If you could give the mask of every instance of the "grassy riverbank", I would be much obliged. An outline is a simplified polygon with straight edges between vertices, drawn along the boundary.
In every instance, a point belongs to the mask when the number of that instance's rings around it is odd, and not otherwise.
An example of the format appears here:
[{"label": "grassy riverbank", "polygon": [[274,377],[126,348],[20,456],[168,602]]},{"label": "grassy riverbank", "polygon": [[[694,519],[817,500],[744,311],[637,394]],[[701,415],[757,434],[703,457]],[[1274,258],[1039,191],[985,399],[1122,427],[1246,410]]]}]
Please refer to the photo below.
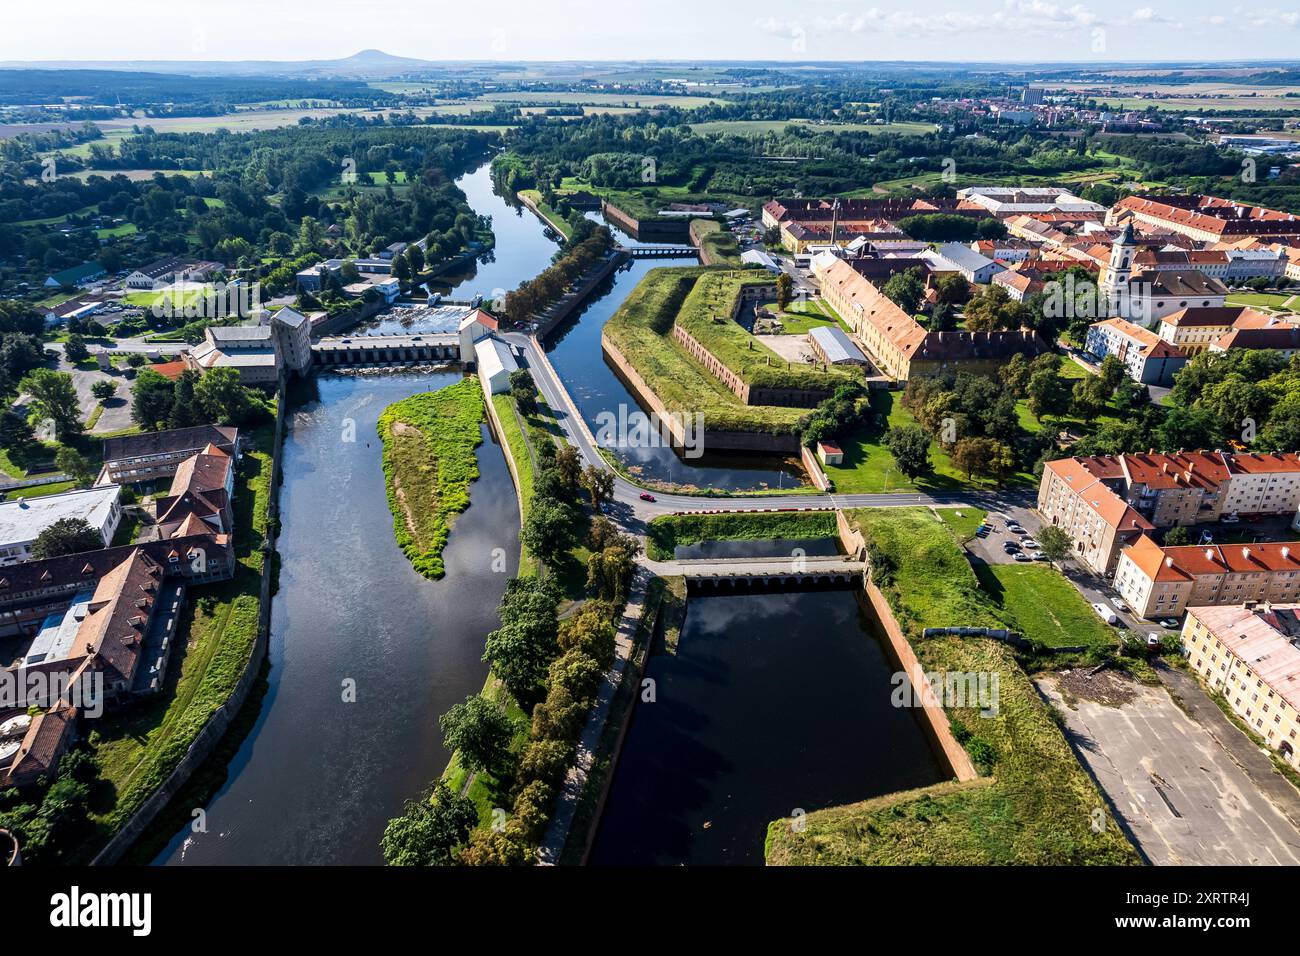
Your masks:
[{"label": "grassy riverbank", "polygon": [[[1139,863],[1137,854],[1117,827],[1091,779],[1080,766],[1052,714],[1007,646],[986,639],[950,637],[923,639],[920,632],[928,626],[1015,626],[986,594],[960,550],[952,529],[925,509],[866,509],[847,513],[850,520],[861,529],[878,564],[877,579],[925,671],[996,674],[999,682],[996,714],[984,717],[978,707],[945,707],[956,735],[982,773],[971,783],[948,782],[808,814],[799,833],[784,819],[769,825],[765,853],[769,864],[1106,865]],[[1040,638],[1036,620],[1020,628],[1031,638]]]},{"label": "grassy riverbank", "polygon": [[256,636],[270,485],[274,430],[269,424],[246,435],[255,447],[242,455],[235,491],[234,518],[235,575],[228,582],[191,589],[177,633],[186,637],[175,648],[163,692],[154,700],[95,722],[87,740],[100,767],[100,779],[91,793],[91,819],[102,839],[84,847],[88,858],[115,832],[172,772],[208,719],[229,697],[241,675]]},{"label": "grassy riverbank", "polygon": [[383,462],[389,505],[394,517],[394,530],[397,542],[417,570],[427,578],[441,578],[445,572],[442,557],[455,516],[470,506],[469,486],[478,476],[475,450],[481,440],[479,425],[484,415],[483,400],[478,381],[471,377],[439,390],[410,396],[387,407],[378,419],[378,431],[384,445]]},{"label": "grassy riverbank", "polygon": [[660,516],[649,523],[647,538],[647,556],[654,560],[673,560],[676,547],[708,540],[729,540],[800,539],[838,536],[834,511],[669,515]]}]

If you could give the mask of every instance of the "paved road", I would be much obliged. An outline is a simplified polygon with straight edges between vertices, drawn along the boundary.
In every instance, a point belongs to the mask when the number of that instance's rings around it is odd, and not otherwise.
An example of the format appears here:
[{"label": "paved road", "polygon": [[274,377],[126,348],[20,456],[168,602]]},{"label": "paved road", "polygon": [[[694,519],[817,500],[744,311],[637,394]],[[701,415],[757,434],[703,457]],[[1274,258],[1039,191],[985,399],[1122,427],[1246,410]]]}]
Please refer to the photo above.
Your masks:
[{"label": "paved road", "polygon": [[[1081,699],[1073,707],[1064,701],[1052,676],[1038,680],[1038,686],[1065,717],[1069,739],[1112,803],[1115,814],[1149,860],[1156,865],[1221,865],[1300,864],[1300,832],[1273,799],[1246,773],[1220,741],[1178,707],[1163,688],[1132,684],[1134,698],[1118,707]],[[1243,743],[1250,742],[1236,730]]]}]

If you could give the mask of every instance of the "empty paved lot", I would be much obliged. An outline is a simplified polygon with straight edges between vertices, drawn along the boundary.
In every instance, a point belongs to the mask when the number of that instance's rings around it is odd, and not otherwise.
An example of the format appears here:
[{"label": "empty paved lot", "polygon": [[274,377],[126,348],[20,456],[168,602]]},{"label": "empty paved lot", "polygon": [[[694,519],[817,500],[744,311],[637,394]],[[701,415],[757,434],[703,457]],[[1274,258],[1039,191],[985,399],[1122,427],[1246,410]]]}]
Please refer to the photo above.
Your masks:
[{"label": "empty paved lot", "polygon": [[1115,809],[1149,860],[1156,865],[1203,864],[1300,864],[1300,832],[1247,775],[1215,738],[1175,704],[1163,687],[1148,687],[1125,681],[1132,698],[1116,707],[1078,698],[1066,706],[1054,677],[1039,678],[1038,685],[1066,717],[1069,738],[1112,802]]}]

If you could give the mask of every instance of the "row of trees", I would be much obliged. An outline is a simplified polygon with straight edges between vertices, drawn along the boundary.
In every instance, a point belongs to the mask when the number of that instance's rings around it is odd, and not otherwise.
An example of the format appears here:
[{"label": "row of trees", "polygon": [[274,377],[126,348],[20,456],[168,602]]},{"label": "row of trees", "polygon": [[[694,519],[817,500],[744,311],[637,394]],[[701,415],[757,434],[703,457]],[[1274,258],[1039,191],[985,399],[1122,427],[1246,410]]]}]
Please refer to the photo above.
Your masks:
[{"label": "row of trees", "polygon": [[584,274],[609,252],[613,244],[613,237],[606,227],[596,227],[592,224],[585,237],[577,241],[571,241],[552,264],[531,280],[526,280],[516,289],[506,294],[504,305],[505,316],[512,322],[523,323],[555,302]]},{"label": "row of trees", "polygon": [[132,392],[132,418],[140,427],[150,430],[185,427],[209,423],[228,425],[247,425],[267,415],[265,403],[257,392],[242,385],[238,371],[231,369],[212,369],[202,376],[188,369],[173,381],[150,369],[145,368],[140,371]]}]

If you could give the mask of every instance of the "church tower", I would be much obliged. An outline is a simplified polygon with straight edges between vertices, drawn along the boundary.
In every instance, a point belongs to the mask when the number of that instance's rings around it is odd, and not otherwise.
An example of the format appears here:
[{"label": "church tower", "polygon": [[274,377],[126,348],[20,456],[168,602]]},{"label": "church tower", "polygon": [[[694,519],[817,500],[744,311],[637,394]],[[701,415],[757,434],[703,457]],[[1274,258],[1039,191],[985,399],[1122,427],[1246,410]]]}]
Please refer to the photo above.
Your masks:
[{"label": "church tower", "polygon": [[1113,242],[1102,290],[1112,306],[1121,299],[1119,291],[1126,288],[1133,274],[1133,264],[1137,246],[1131,222],[1128,222],[1119,237]]}]

